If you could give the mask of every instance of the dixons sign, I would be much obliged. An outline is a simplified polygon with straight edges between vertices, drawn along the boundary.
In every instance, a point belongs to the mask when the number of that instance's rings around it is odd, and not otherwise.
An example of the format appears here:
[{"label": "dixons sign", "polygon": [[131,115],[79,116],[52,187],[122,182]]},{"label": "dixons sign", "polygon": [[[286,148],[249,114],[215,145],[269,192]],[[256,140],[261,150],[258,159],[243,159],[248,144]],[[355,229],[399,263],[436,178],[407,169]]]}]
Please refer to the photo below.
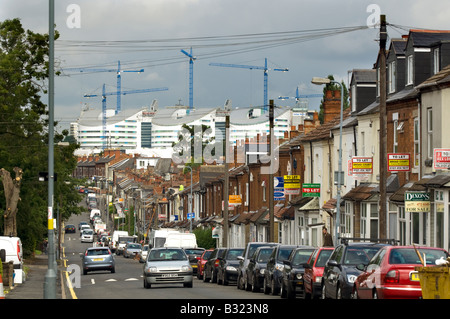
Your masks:
[{"label": "dixons sign", "polygon": [[429,212],[430,210],[430,194],[425,192],[405,192],[405,211],[408,212]]}]

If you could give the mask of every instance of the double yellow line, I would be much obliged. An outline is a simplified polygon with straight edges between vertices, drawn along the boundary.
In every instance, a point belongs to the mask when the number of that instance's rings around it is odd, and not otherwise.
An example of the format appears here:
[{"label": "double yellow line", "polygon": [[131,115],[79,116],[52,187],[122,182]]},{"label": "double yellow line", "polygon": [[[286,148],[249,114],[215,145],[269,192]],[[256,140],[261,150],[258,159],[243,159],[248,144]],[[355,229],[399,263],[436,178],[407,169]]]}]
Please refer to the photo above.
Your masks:
[{"label": "double yellow line", "polygon": [[[72,299],[78,299],[76,295],[72,285],[72,281],[70,280],[68,271],[66,270],[63,272],[65,273],[67,285],[71,295]],[[66,247],[62,246],[62,259],[64,266],[65,269],[67,269],[67,260],[65,254],[65,248]],[[64,244],[65,236],[65,232],[64,235],[62,237],[62,244]],[[64,289],[64,287],[61,288]]]}]

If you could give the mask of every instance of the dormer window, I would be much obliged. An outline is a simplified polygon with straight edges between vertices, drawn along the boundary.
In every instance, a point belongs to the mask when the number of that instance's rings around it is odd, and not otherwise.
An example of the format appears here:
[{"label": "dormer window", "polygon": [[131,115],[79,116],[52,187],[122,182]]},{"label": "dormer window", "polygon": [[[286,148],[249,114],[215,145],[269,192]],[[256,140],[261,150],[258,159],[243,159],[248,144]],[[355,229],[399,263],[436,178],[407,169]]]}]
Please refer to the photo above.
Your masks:
[{"label": "dormer window", "polygon": [[390,62],[388,67],[389,77],[389,93],[391,93],[395,92],[396,88],[396,62],[394,61],[392,62]]},{"label": "dormer window", "polygon": [[407,57],[407,84],[413,84],[413,74],[414,70],[413,65],[413,56],[411,55]]},{"label": "dormer window", "polygon": [[434,74],[438,73],[440,70],[440,61],[439,57],[440,55],[439,48],[437,48],[433,50],[433,70]]}]

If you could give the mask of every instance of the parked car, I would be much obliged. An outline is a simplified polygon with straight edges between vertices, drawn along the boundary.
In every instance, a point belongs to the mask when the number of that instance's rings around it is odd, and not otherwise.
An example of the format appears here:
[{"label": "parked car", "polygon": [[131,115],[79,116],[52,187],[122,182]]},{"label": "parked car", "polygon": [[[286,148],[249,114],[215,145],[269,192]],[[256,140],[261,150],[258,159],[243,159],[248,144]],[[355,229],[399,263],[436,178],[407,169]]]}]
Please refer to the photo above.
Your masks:
[{"label": "parked car", "polygon": [[94,231],[91,229],[85,229],[82,231],[81,238],[81,242],[84,243],[84,242],[93,243],[94,239]]},{"label": "parked car", "polygon": [[262,287],[265,294],[271,293],[276,296],[279,292],[281,285],[282,271],[284,267],[283,261],[289,258],[290,255],[293,250],[299,246],[296,245],[277,245],[273,251],[267,263]]},{"label": "parked car", "polygon": [[184,248],[185,251],[189,259],[191,266],[193,268],[193,272],[195,276],[196,275],[198,271],[197,262],[205,250],[204,248]]},{"label": "parked car", "polygon": [[125,246],[123,252],[123,256],[126,258],[135,257],[135,255],[139,254],[142,248],[141,244],[137,243],[128,242]]},{"label": "parked car", "polygon": [[321,298],[347,299],[351,298],[354,282],[358,276],[362,271],[357,269],[356,266],[362,264],[367,265],[371,259],[382,247],[387,245],[373,242],[369,243],[359,242],[355,242],[349,243],[345,242],[336,246],[324,268],[321,287]]},{"label": "parked car", "polygon": [[227,285],[231,282],[237,282],[237,277],[239,261],[238,257],[241,256],[244,250],[243,248],[227,248],[223,255],[219,259],[219,264],[217,268],[217,283],[220,284]]},{"label": "parked car", "polygon": [[76,233],[76,229],[74,225],[70,224],[69,224],[65,226],[65,233]]},{"label": "parked car", "polygon": [[86,275],[89,271],[108,270],[112,273],[116,272],[115,271],[115,260],[111,252],[108,247],[91,247],[86,249],[85,253],[81,256],[82,260],[82,264],[83,274]]},{"label": "parked car", "polygon": [[144,263],[146,261],[149,249],[150,249],[148,244],[144,245],[143,245],[139,254],[140,257],[139,260],[140,263]]},{"label": "parked car", "polygon": [[270,247],[262,246],[263,247],[258,247],[253,255],[250,259],[246,271],[246,279],[245,286],[246,290],[255,292],[259,292],[263,284],[267,263],[275,247],[275,246]]},{"label": "parked car", "polygon": [[144,266],[143,273],[143,280],[144,288],[150,288],[154,284],[182,283],[184,287],[193,287],[193,275],[192,268],[190,265],[188,257],[182,248],[154,248],[149,251],[147,260]]},{"label": "parked car", "polygon": [[199,279],[203,279],[204,267],[209,257],[213,251],[213,249],[209,249],[205,250],[197,262],[197,278]]},{"label": "parked car", "polygon": [[252,242],[247,244],[243,252],[242,256],[238,256],[239,262],[238,273],[237,288],[240,289],[245,289],[246,287],[245,285],[247,281],[246,274],[246,270],[251,257],[254,253],[257,248],[263,246],[275,246],[280,245],[276,243],[260,242]]},{"label": "parked car", "polygon": [[305,267],[305,271],[303,276],[304,288],[304,298],[307,299],[313,298],[313,299],[321,297],[321,285],[323,272],[325,265],[334,249],[334,247],[319,247],[314,251]]},{"label": "parked car", "polygon": [[314,247],[307,246],[303,246],[293,250],[290,255],[288,259],[283,261],[284,265],[282,273],[280,294],[281,298],[295,298],[297,293],[304,293],[303,281],[304,269],[305,264],[310,258],[315,249]]},{"label": "parked car", "polygon": [[205,282],[209,282],[216,283],[217,281],[217,267],[219,263],[219,257],[221,257],[223,252],[225,251],[225,248],[216,248],[211,254],[208,259],[204,266],[203,275],[203,281]]},{"label": "parked car", "polygon": [[422,297],[422,292],[418,274],[415,268],[423,265],[418,254],[421,256],[426,265],[435,265],[436,260],[442,258],[446,260],[449,255],[447,251],[441,248],[410,246],[388,246],[381,249],[371,260],[367,266],[360,265],[356,268],[363,271],[356,279],[354,283],[353,297],[357,299],[418,299]]}]

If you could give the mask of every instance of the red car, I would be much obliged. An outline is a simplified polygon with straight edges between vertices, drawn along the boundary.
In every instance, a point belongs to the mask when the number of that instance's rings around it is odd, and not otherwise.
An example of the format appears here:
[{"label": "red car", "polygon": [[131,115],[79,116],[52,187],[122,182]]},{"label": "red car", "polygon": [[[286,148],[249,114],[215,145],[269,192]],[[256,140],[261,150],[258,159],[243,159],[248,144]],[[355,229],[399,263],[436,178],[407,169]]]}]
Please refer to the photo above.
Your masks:
[{"label": "red car", "polygon": [[323,272],[325,265],[333,251],[335,247],[319,247],[314,251],[305,267],[305,271],[303,276],[304,286],[305,291],[304,296],[305,299],[316,298],[320,297],[321,293],[321,285]]},{"label": "red car", "polygon": [[412,246],[385,246],[373,257],[368,265],[364,267],[358,266],[359,269],[364,271],[356,278],[353,293],[353,298],[370,299],[417,299],[422,297],[422,291],[420,285],[419,277],[415,267],[422,266],[421,261],[416,251],[416,248],[427,266],[431,266],[435,265],[435,261],[441,258],[447,259],[448,255],[447,251],[441,248]]},{"label": "red car", "polygon": [[205,250],[197,262],[197,277],[198,279],[202,279],[203,278],[204,266],[206,263],[210,255],[213,251],[213,249],[207,249],[209,250]]}]

